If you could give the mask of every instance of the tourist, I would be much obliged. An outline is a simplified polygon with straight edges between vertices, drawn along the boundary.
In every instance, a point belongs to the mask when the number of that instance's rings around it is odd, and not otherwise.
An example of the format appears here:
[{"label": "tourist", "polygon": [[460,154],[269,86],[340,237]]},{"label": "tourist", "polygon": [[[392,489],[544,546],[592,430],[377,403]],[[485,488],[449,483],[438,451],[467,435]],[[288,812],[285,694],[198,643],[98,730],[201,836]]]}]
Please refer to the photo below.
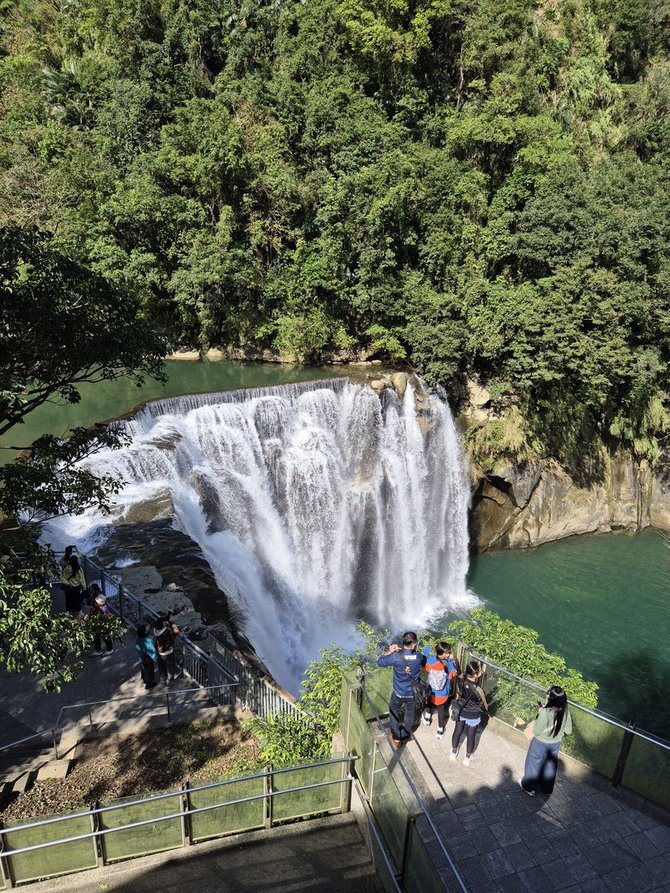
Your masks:
[{"label": "tourist", "polygon": [[158,654],[158,668],[160,680],[171,685],[176,677],[176,664],[174,650],[175,639],[180,631],[178,626],[169,618],[159,618],[155,623],[153,632],[156,650]]},{"label": "tourist", "polygon": [[431,688],[430,702],[424,711],[422,719],[424,725],[431,725],[433,707],[437,713],[438,724],[436,736],[438,741],[443,739],[446,722],[446,707],[450,694],[452,679],[458,675],[456,663],[452,653],[451,644],[444,642],[438,642],[433,653],[430,645],[426,645],[423,651],[424,665],[428,674],[427,681]]},{"label": "tourist", "polygon": [[155,677],[155,665],[158,657],[153,638],[148,625],[143,623],[137,627],[137,639],[135,647],[140,657],[141,678],[144,683],[146,691],[155,688],[157,684]]},{"label": "tourist", "polygon": [[81,562],[81,555],[76,545],[68,545],[65,549],[64,553],[61,559],[61,570],[69,563],[71,557],[76,556]]},{"label": "tourist", "polygon": [[455,761],[457,757],[461,738],[465,730],[466,737],[466,753],[463,760],[463,766],[470,766],[475,746],[476,731],[488,709],[488,705],[483,691],[477,683],[481,676],[483,671],[478,661],[472,659],[467,665],[462,676],[457,677],[456,690],[452,704],[452,717],[456,723],[452,737],[452,751],[450,755],[450,760]]},{"label": "tourist", "polygon": [[83,619],[84,615],[82,611],[82,607],[84,599],[86,583],[84,573],[77,555],[71,554],[64,565],[61,574],[60,580],[65,596],[66,610],[74,617],[78,619]]},{"label": "tourist", "polygon": [[549,796],[553,790],[558,764],[558,756],[563,736],[572,732],[572,723],[567,704],[567,695],[560,686],[553,686],[548,690],[545,705],[538,704],[538,713],[532,727],[533,736],[526,756],[523,776],[519,781],[521,788],[532,797],[538,789]]},{"label": "tourist", "polygon": [[97,583],[92,583],[88,590],[88,598],[91,610],[88,616],[89,620],[95,617],[94,648],[93,654],[98,655],[105,653],[102,648],[102,643],[103,635],[105,636],[104,641],[106,652],[110,654],[113,650],[113,643],[107,632],[105,635],[106,618],[111,617],[111,612],[109,607],[106,603],[106,599]]},{"label": "tourist", "polygon": [[413,691],[413,682],[419,681],[423,660],[417,652],[418,639],[415,632],[407,631],[402,636],[403,648],[392,642],[387,652],[378,658],[377,664],[381,667],[393,666],[393,689],[389,704],[390,722],[390,741],[396,749],[406,743],[411,737],[415,713],[415,703]]}]

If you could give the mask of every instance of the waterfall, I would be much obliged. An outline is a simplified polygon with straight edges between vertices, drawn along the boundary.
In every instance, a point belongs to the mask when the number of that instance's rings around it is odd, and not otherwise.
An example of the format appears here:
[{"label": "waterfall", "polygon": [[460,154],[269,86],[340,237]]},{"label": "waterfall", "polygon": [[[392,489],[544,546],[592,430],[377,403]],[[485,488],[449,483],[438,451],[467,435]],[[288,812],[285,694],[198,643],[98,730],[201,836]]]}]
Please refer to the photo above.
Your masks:
[{"label": "waterfall", "polygon": [[389,388],[379,398],[369,387],[339,380],[167,399],[147,405],[127,425],[131,440],[123,449],[102,452],[88,462],[95,472],[113,474],[124,482],[116,507],[137,504],[168,492],[174,505],[175,525],[198,543],[222,587],[245,620],[245,632],[278,681],[295,690],[307,660],[318,655],[318,649],[332,640],[352,640],[352,621],[362,616],[396,630],[417,627],[464,599],[468,554],[467,544],[468,472],[448,405],[437,397],[419,396],[410,383],[402,400]]}]

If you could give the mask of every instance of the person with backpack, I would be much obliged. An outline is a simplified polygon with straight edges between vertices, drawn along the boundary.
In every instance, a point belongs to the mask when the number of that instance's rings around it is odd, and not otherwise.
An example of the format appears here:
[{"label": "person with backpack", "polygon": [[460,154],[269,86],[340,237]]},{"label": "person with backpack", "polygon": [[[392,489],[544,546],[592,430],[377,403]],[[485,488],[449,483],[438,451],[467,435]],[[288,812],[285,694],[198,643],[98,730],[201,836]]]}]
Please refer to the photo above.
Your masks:
[{"label": "person with backpack", "polygon": [[109,607],[106,603],[106,598],[97,583],[92,583],[88,590],[88,597],[91,610],[87,617],[89,621],[94,618],[94,627],[95,631],[94,635],[93,654],[98,656],[104,654],[102,647],[104,635],[104,642],[107,654],[113,652],[113,641],[105,627],[107,619],[111,617],[111,612]]},{"label": "person with backpack", "polygon": [[180,631],[178,626],[172,621],[169,616],[161,617],[155,621],[153,633],[157,658],[159,677],[162,682],[170,685],[174,683],[177,673],[174,645],[176,638]]},{"label": "person with backpack", "polygon": [[146,623],[142,623],[137,628],[137,639],[135,647],[140,659],[141,678],[144,684],[145,690],[150,690],[156,687],[157,683],[155,679],[155,666],[158,659],[158,655],[155,646],[153,637],[150,632],[150,628]]},{"label": "person with backpack", "polygon": [[483,691],[477,683],[482,675],[483,671],[478,661],[472,659],[467,665],[463,674],[457,678],[452,714],[455,724],[452,740],[452,751],[449,759],[454,762],[457,758],[460,741],[465,730],[466,736],[466,754],[463,760],[463,766],[470,766],[475,746],[476,731],[481,722],[482,717],[488,712],[488,705]]},{"label": "person with backpack", "polygon": [[423,725],[431,725],[433,707],[437,713],[438,725],[436,737],[438,741],[443,739],[446,722],[446,707],[450,696],[452,681],[458,674],[457,666],[449,643],[438,642],[433,653],[431,645],[426,645],[423,650],[424,666],[427,673],[427,681],[431,689],[430,700],[423,713],[422,718]]},{"label": "person with backpack", "polygon": [[416,707],[414,690],[419,681],[424,658],[417,653],[418,638],[414,631],[406,631],[402,638],[402,649],[397,643],[391,643],[387,652],[378,658],[377,663],[380,667],[393,666],[393,688],[389,704],[390,742],[396,750],[411,739]]}]

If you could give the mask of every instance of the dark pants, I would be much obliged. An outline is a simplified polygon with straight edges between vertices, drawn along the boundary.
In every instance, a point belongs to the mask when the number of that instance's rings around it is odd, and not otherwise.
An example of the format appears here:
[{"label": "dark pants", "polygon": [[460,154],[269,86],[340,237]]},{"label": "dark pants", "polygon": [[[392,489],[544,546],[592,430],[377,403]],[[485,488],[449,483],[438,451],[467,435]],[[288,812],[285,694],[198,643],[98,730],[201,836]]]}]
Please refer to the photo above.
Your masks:
[{"label": "dark pants", "polygon": [[395,740],[400,741],[407,740],[411,735],[414,723],[415,707],[415,702],[413,697],[398,697],[394,691],[391,697],[389,706],[390,716],[390,727],[392,736]]},{"label": "dark pants", "polygon": [[141,676],[142,680],[147,687],[155,687],[156,683],[155,678],[155,665],[153,660],[146,655],[141,657]]},{"label": "dark pants", "polygon": [[446,720],[446,710],[448,702],[437,705],[429,704],[424,711],[425,718],[429,719],[434,709],[437,714],[438,724],[438,728],[443,729],[445,728]]},{"label": "dark pants", "polygon": [[158,666],[159,676],[161,680],[174,679],[176,675],[176,667],[174,650],[170,654],[164,655],[158,654]]},{"label": "dark pants", "polygon": [[464,720],[458,720],[455,725],[452,737],[452,751],[457,752],[464,729],[466,733],[466,755],[470,756],[474,750],[477,730],[478,726],[467,725]]},{"label": "dark pants", "polygon": [[[99,653],[102,649],[102,640],[100,634],[95,634],[94,639],[94,650]],[[104,640],[106,651],[113,651],[113,643],[111,638],[106,637]]]},{"label": "dark pants", "polygon": [[536,738],[532,738],[526,757],[523,776],[521,784],[526,791],[535,791],[539,789],[546,794],[552,794],[557,771],[560,742],[548,744],[541,742]]},{"label": "dark pants", "polygon": [[62,587],[65,597],[66,610],[72,614],[76,614],[80,612],[82,608],[84,598],[84,594],[81,587],[73,587],[63,585]]}]

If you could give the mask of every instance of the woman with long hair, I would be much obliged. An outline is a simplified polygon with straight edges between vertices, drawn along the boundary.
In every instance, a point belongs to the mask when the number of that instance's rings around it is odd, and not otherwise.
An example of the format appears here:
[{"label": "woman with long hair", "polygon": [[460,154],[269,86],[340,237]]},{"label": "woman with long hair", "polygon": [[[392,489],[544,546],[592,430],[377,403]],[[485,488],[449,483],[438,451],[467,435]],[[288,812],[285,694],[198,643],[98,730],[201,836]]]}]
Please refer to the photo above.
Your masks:
[{"label": "woman with long hair", "polygon": [[548,691],[544,706],[538,704],[538,713],[533,728],[533,736],[526,757],[523,777],[519,781],[521,788],[532,797],[539,788],[546,794],[551,794],[555,781],[558,763],[558,756],[563,736],[572,732],[572,723],[567,704],[567,695],[560,686],[551,686]]},{"label": "woman with long hair", "polygon": [[466,752],[463,762],[463,766],[469,766],[474,752],[477,728],[480,724],[482,718],[488,710],[488,705],[483,691],[477,683],[483,672],[479,662],[472,659],[467,665],[463,673],[457,680],[456,693],[452,707],[452,717],[455,721],[455,726],[452,738],[452,751],[450,755],[450,760],[455,761],[458,754],[459,744],[464,730],[466,735]]},{"label": "woman with long hair", "polygon": [[61,573],[60,582],[65,595],[66,609],[74,618],[81,618],[82,614],[82,608],[86,583],[83,569],[76,554],[71,554],[67,561],[64,565]]}]

